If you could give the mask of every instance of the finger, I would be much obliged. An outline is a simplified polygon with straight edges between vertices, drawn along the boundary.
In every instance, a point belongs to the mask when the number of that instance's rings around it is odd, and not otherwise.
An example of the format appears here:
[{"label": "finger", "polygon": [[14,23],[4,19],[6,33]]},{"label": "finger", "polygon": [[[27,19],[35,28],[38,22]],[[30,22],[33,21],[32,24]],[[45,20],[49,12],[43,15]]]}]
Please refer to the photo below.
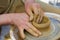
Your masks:
[{"label": "finger", "polygon": [[44,15],[44,13],[42,9],[40,7],[38,11],[39,13],[39,15],[37,19],[37,23],[40,23],[41,22]]},{"label": "finger", "polygon": [[38,9],[37,4],[33,4],[32,7],[32,9],[35,15],[36,15],[40,14],[38,13]]},{"label": "finger", "polygon": [[20,34],[23,39],[25,38],[24,30],[21,28],[20,30]]},{"label": "finger", "polygon": [[35,15],[34,16],[34,20],[36,23],[36,20],[39,14],[38,11],[38,7],[37,9],[36,4],[33,4],[32,8],[34,9],[32,9]]},{"label": "finger", "polygon": [[28,9],[28,12],[30,17],[30,21],[33,20],[33,15],[32,11]]},{"label": "finger", "polygon": [[41,15],[43,18],[44,14],[44,11],[41,9],[43,8],[39,8],[38,12],[39,10],[41,14],[38,15]]},{"label": "finger", "polygon": [[[32,29],[27,26],[24,26],[26,31],[33,35],[34,36],[38,37],[37,36],[39,35],[32,30]],[[23,26],[23,25],[22,24],[22,26]]]},{"label": "finger", "polygon": [[[43,15],[40,5],[41,4],[34,3],[32,7],[33,7],[34,12],[36,15],[40,15],[39,16],[37,19],[37,23],[40,22],[41,22]],[[34,19],[36,19],[35,17]],[[38,20],[39,20],[39,21],[38,22]]]},{"label": "finger", "polygon": [[41,12],[39,8],[38,11],[39,14],[37,18],[37,23],[40,22],[41,16]]},{"label": "finger", "polygon": [[26,11],[30,17],[30,22],[33,18],[33,14],[31,9],[29,8],[27,8]]},{"label": "finger", "polygon": [[31,23],[27,23],[27,27],[28,25],[29,27],[30,28],[38,34],[41,35],[41,32],[34,27]]},{"label": "finger", "polygon": [[41,19],[41,15],[39,15],[36,20],[36,23],[40,23],[42,18]]},{"label": "finger", "polygon": [[34,15],[34,20],[32,21],[36,22],[38,17],[38,15]]},{"label": "finger", "polygon": [[21,27],[19,27],[19,32],[22,39],[24,39],[25,38],[24,29]]}]

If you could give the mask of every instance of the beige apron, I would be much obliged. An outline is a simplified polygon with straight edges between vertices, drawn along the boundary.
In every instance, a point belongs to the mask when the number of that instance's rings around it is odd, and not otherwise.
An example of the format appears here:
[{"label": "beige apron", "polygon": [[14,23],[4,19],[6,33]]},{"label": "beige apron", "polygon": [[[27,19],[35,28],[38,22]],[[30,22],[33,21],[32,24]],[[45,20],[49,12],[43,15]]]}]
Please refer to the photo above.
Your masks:
[{"label": "beige apron", "polygon": [[[10,12],[15,13],[17,9],[18,10],[20,10],[17,12],[21,12],[26,11],[24,9],[24,5],[21,0],[0,0],[0,13],[4,13],[5,11],[5,13]],[[13,1],[14,1],[14,2],[13,3]]]},{"label": "beige apron", "polygon": [[8,2],[10,1],[6,0],[0,0],[0,13],[4,12],[7,8],[9,3]]}]

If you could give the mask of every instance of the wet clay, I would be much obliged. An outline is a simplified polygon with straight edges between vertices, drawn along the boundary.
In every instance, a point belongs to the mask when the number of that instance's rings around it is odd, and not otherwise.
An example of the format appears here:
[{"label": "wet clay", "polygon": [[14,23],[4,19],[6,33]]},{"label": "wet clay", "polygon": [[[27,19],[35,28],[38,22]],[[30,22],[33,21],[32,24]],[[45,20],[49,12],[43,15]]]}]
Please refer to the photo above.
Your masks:
[{"label": "wet clay", "polygon": [[32,23],[35,27],[41,31],[42,35],[42,36],[46,36],[50,35],[51,30],[50,21],[48,17],[44,16],[41,22],[40,23],[36,23],[36,19],[35,22],[33,19]]},{"label": "wet clay", "polygon": [[36,28],[40,29],[41,28],[45,28],[49,26],[50,25],[50,21],[48,17],[44,16],[41,22],[42,23],[36,23],[33,19],[32,23]]}]

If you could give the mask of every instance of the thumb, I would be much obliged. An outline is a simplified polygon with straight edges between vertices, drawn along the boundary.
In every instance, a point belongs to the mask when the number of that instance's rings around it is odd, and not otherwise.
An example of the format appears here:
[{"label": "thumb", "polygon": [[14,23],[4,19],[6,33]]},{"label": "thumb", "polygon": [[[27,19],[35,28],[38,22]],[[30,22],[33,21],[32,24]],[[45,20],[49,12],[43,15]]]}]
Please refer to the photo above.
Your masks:
[{"label": "thumb", "polygon": [[21,27],[19,27],[20,38],[21,37],[23,40],[25,38],[24,29]]},{"label": "thumb", "polygon": [[26,11],[30,18],[30,21],[33,20],[33,14],[31,10],[32,9],[27,8]]}]

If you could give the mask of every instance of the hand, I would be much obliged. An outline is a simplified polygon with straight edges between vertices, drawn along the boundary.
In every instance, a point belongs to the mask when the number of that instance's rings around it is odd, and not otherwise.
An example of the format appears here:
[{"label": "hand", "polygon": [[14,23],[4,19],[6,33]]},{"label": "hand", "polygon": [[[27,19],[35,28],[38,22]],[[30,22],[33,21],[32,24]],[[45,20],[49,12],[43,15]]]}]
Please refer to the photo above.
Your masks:
[{"label": "hand", "polygon": [[[29,1],[26,0],[25,5],[25,9],[29,16],[30,16],[30,19],[31,21],[34,17],[33,16],[33,14],[41,16],[40,17],[40,21],[41,21],[43,16],[44,16],[43,9],[42,11],[41,7],[39,3],[35,3],[34,0],[33,1],[31,0],[30,1],[28,0]],[[33,12],[32,13],[32,11],[33,11]]]},{"label": "hand", "polygon": [[24,30],[25,30],[34,36],[38,36],[41,35],[41,32],[36,29],[29,21],[29,16],[25,13],[19,13],[21,14],[18,13],[16,14],[12,14],[10,15],[11,23],[12,24],[16,25],[18,27],[20,34],[21,38],[25,39],[23,38],[25,38]]}]

